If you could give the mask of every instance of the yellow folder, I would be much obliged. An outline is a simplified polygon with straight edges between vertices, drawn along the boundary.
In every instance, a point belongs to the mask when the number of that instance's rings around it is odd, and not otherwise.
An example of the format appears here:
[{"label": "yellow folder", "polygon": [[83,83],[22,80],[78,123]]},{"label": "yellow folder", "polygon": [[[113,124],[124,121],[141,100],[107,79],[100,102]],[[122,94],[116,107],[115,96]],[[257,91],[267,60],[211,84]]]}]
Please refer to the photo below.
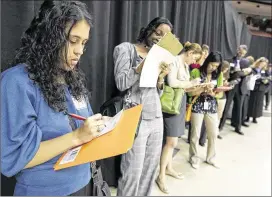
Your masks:
[{"label": "yellow folder", "polygon": [[175,56],[179,54],[183,48],[182,44],[179,41],[171,32],[168,32],[167,34],[162,37],[162,39],[156,44],[163,48],[167,50]]},{"label": "yellow folder", "polygon": [[[142,104],[129,109],[124,110],[119,121],[114,129],[108,133],[105,134],[81,146],[68,151],[62,155],[55,165],[53,169],[58,170],[78,165],[86,163],[93,161],[99,160],[126,153],[126,152],[132,148],[135,136],[136,131],[138,127],[142,109]],[[76,158],[72,161],[64,163],[63,160],[65,156],[66,158],[68,153]]]}]

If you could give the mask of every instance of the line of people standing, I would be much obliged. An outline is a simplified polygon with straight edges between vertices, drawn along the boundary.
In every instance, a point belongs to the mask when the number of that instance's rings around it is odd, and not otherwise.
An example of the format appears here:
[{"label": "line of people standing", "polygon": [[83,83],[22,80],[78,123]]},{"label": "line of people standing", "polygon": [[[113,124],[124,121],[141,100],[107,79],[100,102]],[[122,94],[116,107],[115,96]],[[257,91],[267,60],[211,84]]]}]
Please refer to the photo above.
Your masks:
[{"label": "line of people standing", "polygon": [[[171,176],[177,179],[184,179],[184,174],[175,170],[172,164],[172,160],[173,150],[177,145],[179,137],[184,134],[185,128],[185,116],[187,103],[192,105],[191,111],[190,134],[189,162],[194,169],[198,169],[200,165],[200,158],[198,152],[198,142],[204,144],[207,137],[208,141],[206,163],[214,167],[219,168],[216,159],[216,138],[223,139],[219,134],[219,129],[222,130],[227,116],[227,110],[234,99],[233,123],[236,132],[241,134],[242,114],[245,96],[249,91],[243,87],[246,87],[250,80],[246,80],[248,75],[255,75],[253,71],[260,67],[261,69],[265,66],[267,62],[265,58],[258,59],[251,67],[249,59],[241,59],[246,54],[247,48],[245,45],[241,45],[238,49],[236,57],[231,61],[224,60],[220,52],[209,52],[209,47],[206,45],[200,46],[199,44],[186,42],[183,49],[172,64],[162,68],[157,83],[157,88],[139,88],[139,79],[145,57],[152,46],[158,42],[166,33],[172,31],[173,27],[168,19],[161,17],[157,17],[150,22],[146,28],[141,29],[137,44],[127,43],[123,43],[117,46],[114,51],[115,71],[115,78],[118,89],[122,91],[128,89],[127,97],[130,97],[132,102],[143,104],[143,114],[137,136],[132,149],[122,156],[121,167],[121,177],[119,178],[117,195],[150,195],[152,184],[155,181],[162,192],[170,193],[166,183],[166,175]],[[164,84],[174,88],[181,88],[184,92],[181,102],[180,109],[180,113],[176,115],[166,113],[162,113],[159,97],[161,96]],[[216,92],[215,89],[224,86],[232,87],[229,92]],[[132,52],[134,47],[136,49],[137,65],[132,65],[131,63],[134,56]],[[156,179],[156,172],[160,157],[159,174]],[[206,86],[201,86],[202,83],[210,83]],[[246,117],[250,116],[249,110]],[[249,99],[249,103],[254,102]]]},{"label": "line of people standing", "polygon": [[[1,74],[1,172],[8,177],[12,176],[16,177],[15,195],[53,195],[90,196],[91,173],[90,164],[88,163],[58,171],[54,171],[53,167],[63,152],[93,140],[99,135],[99,131],[105,127],[105,122],[110,118],[93,113],[89,100],[89,94],[85,84],[84,74],[79,67],[79,61],[85,50],[86,43],[89,39],[89,34],[93,24],[93,19],[84,3],[76,1],[45,1],[42,5],[39,12],[23,35],[21,46],[17,52],[12,68]],[[146,196],[150,195],[154,180],[165,194],[169,192],[165,182],[165,174],[178,179],[183,179],[184,175],[175,171],[172,165],[172,154],[179,136],[183,134],[185,129],[186,93],[183,97],[179,115],[172,116],[168,114],[162,113],[160,97],[163,93],[165,81],[172,87],[180,88],[189,94],[188,101],[192,104],[190,150],[190,162],[193,168],[199,168],[198,142],[200,130],[204,119],[208,140],[206,163],[218,168],[216,161],[216,141],[218,134],[218,101],[223,95],[219,92],[214,91],[215,87],[219,87],[229,82],[224,71],[222,55],[218,52],[205,53],[197,43],[186,43],[174,63],[169,65],[162,62],[156,88],[139,88],[139,81],[145,58],[153,45],[159,42],[162,37],[169,32],[173,32],[173,26],[169,20],[163,17],[156,17],[146,27],[141,29],[136,43],[124,42],[114,48],[114,76],[117,88],[121,91],[126,91],[126,101],[143,105],[143,110],[137,133],[132,149],[122,155],[121,166],[121,176],[119,177],[117,195],[126,196]],[[262,76],[262,69],[267,61],[261,58],[254,63],[254,71],[258,76]],[[74,120],[67,117],[67,111],[87,117],[87,121]],[[200,67],[189,71],[189,65],[197,62],[200,57]],[[260,84],[267,82],[266,78],[261,77],[256,80],[257,92],[261,89],[257,80],[261,80]],[[248,102],[259,103],[256,92]],[[156,179],[156,172],[160,163],[160,175]],[[230,79],[239,81],[230,72]],[[210,83],[206,87],[198,86],[202,83]],[[248,117],[257,117],[249,111]],[[130,104],[125,102],[124,108]]]}]

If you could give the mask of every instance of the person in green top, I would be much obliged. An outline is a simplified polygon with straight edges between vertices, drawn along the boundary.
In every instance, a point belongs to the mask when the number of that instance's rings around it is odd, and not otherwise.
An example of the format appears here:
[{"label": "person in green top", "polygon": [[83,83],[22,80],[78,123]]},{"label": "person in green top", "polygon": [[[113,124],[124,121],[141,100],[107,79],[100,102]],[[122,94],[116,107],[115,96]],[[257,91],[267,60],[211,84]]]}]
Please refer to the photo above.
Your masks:
[{"label": "person in green top", "polygon": [[208,141],[207,153],[206,162],[211,165],[217,167],[215,160],[215,143],[218,133],[218,119],[217,110],[218,106],[217,101],[223,94],[214,92],[214,88],[219,87],[223,85],[223,75],[221,71],[222,63],[222,55],[218,52],[211,52],[203,64],[199,69],[193,69],[191,72],[191,80],[198,78],[200,78],[202,83],[211,83],[203,88],[199,88],[195,91],[191,93],[193,103],[192,107],[191,124],[191,135],[189,153],[189,161],[193,168],[197,169],[200,163],[200,159],[198,155],[198,144],[202,123],[204,118],[207,133]]}]

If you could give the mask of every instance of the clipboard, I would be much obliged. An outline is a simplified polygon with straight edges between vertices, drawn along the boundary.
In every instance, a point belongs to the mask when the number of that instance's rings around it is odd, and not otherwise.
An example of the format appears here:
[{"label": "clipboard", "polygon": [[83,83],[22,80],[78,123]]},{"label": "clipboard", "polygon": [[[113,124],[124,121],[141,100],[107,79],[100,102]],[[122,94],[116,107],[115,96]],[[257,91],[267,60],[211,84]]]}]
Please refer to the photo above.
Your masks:
[{"label": "clipboard", "polygon": [[175,56],[179,54],[183,48],[183,46],[175,36],[170,32],[167,33],[167,34],[163,36],[161,40],[157,43],[157,45],[165,49],[171,53],[171,54]]},{"label": "clipboard", "polygon": [[[67,151],[62,155],[54,166],[54,170],[58,170],[98,160],[111,157],[125,153],[132,148],[135,136],[136,130],[137,130],[142,110],[142,105],[138,105],[134,107],[123,111],[120,119],[116,126],[112,131],[105,134],[87,143]],[[76,158],[74,160],[67,162],[63,162],[67,155],[71,155]]]}]

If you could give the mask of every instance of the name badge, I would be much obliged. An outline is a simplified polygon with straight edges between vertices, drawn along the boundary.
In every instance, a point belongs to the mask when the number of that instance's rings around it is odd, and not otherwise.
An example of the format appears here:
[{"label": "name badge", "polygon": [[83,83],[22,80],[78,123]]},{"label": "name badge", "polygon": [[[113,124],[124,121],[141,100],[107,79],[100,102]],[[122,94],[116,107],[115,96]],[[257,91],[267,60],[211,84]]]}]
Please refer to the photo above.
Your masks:
[{"label": "name badge", "polygon": [[211,80],[212,84],[216,86],[217,84],[217,80],[212,80],[212,82]]},{"label": "name badge", "polygon": [[208,110],[209,103],[206,101],[204,103],[204,110]]},{"label": "name badge", "polygon": [[73,96],[72,99],[76,109],[79,110],[87,108],[87,104],[83,98],[81,101],[76,100]]}]

